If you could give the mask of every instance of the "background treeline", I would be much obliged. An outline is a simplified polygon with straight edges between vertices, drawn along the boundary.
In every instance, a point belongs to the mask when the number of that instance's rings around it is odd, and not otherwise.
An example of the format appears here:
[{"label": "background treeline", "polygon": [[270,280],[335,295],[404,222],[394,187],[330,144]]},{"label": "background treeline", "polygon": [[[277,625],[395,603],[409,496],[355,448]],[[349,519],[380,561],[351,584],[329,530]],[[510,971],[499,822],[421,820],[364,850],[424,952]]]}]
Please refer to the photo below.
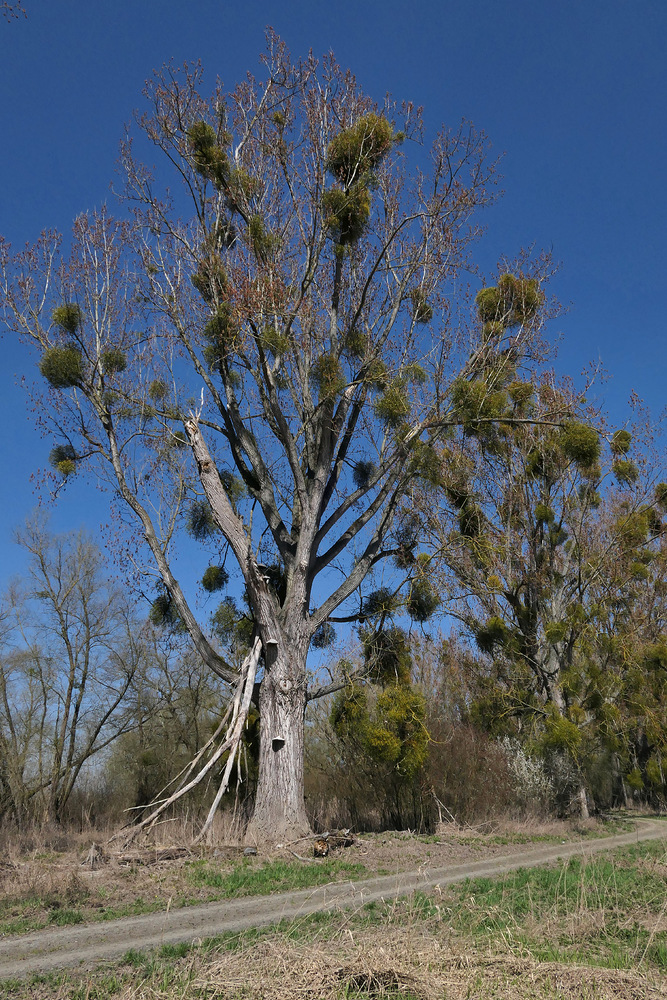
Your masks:
[{"label": "background treeline", "polygon": [[[474,419],[448,438],[435,480],[410,498],[397,532],[397,567],[413,574],[409,594],[384,584],[365,599],[362,626],[348,637],[349,655],[341,658],[333,628],[325,629],[313,644],[327,650],[329,672],[341,682],[340,691],[310,705],[307,728],[307,804],[315,826],[432,828],[441,818],[472,822],[503,815],[578,813],[633,802],[661,805],[667,791],[664,772],[667,641],[665,630],[667,485],[654,482],[647,453],[632,455],[634,440],[626,429],[601,435],[584,422],[569,420],[548,427],[529,421],[534,395],[556,392],[548,380],[538,387],[512,380],[481,401],[496,418],[509,403],[527,422],[480,421],[480,399],[473,404]],[[17,538],[30,555],[29,573],[13,583],[3,599],[0,665],[0,817],[22,827],[38,821],[116,823],[155,799],[205,746],[222,717],[228,694],[195,655],[160,593],[145,620],[137,615],[137,600],[110,579],[103,555],[87,536],[53,537],[41,521],[31,521]],[[251,811],[258,747],[258,718],[252,710],[245,731],[242,762],[226,804],[241,822]],[[248,622],[228,597],[212,615],[212,626],[243,655]],[[182,807],[195,813],[211,802],[225,758]],[[448,614],[448,635],[436,632],[441,609]],[[475,387],[461,387],[461,408]]]}]

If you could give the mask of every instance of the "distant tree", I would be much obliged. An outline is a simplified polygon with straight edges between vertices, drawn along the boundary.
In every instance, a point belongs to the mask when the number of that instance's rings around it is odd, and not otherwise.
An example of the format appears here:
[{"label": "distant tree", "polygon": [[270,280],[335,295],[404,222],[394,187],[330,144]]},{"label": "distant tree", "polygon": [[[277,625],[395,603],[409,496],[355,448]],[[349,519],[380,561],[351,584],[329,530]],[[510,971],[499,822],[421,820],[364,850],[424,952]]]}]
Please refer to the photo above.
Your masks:
[{"label": "distant tree", "polygon": [[344,757],[344,767],[350,775],[356,771],[363,795],[374,800],[382,811],[384,823],[400,828],[405,812],[405,797],[414,791],[414,782],[428,755],[429,733],[426,723],[427,705],[424,693],[411,685],[413,665],[409,636],[393,622],[391,594],[377,590],[366,603],[367,618],[361,632],[365,665],[365,685],[355,680],[355,672],[350,661],[343,661],[342,667],[349,680],[333,701],[329,722],[339,742],[339,756]]},{"label": "distant tree", "polygon": [[614,542],[604,571],[591,587],[591,604],[596,613],[594,626],[585,633],[582,652],[589,666],[589,702],[603,722],[602,734],[613,780],[611,792],[617,797],[637,793],[650,800],[664,799],[667,791],[663,762],[667,753],[667,721],[664,716],[667,693],[667,637],[665,626],[667,619],[667,485],[659,484],[652,493],[638,487],[636,496],[621,491],[604,509],[605,540]]},{"label": "distant tree", "polygon": [[[137,121],[180,185],[166,193],[126,143],[123,154],[132,220],[114,223],[105,212],[77,219],[69,260],[51,235],[12,260],[4,247],[2,293],[7,324],[39,348],[39,369],[49,388],[40,412],[62,441],[52,461],[62,477],[71,475],[92,461],[137,519],[164,588],[154,611],[188,632],[199,656],[226,682],[237,683],[242,614],[229,594],[215,614],[218,636],[197,619],[172,570],[171,556],[177,531],[184,527],[217,550],[202,585],[213,592],[235,571],[248,597],[246,650],[258,636],[262,655],[256,691],[261,732],[257,797],[248,838],[289,840],[309,830],[303,799],[303,738],[305,703],[345,682],[309,686],[308,649],[334,641],[333,620],[364,623],[374,574],[385,564],[393,591],[420,622],[435,609],[410,510],[414,486],[437,475],[436,445],[448,424],[460,422],[456,386],[491,351],[508,352],[518,361],[543,320],[542,296],[534,276],[503,292],[512,312],[512,325],[492,324],[472,350],[459,342],[452,304],[477,231],[472,214],[492,200],[493,166],[486,163],[486,140],[467,125],[439,132],[427,156],[421,149],[422,122],[412,105],[374,104],[331,59],[293,64],[283,44],[270,33],[260,81],[250,76],[227,96],[217,87],[209,101],[200,95],[201,70],[159,72],[146,88],[149,109]],[[409,173],[406,142],[422,164]]]},{"label": "distant tree", "polygon": [[[429,521],[439,540],[441,557],[451,573],[450,591],[455,595],[453,609],[493,668],[479,680],[477,695],[471,708],[476,723],[499,733],[520,731],[544,752],[566,753],[580,774],[579,803],[582,814],[587,815],[584,769],[592,754],[619,741],[618,706],[624,688],[622,659],[602,653],[615,631],[625,594],[636,593],[640,578],[648,582],[651,564],[665,529],[658,509],[640,482],[640,470],[631,459],[632,435],[624,429],[610,435],[606,450],[579,397],[567,382],[558,388],[550,375],[534,381],[520,379],[512,359],[494,359],[473,377],[456,385],[454,394],[463,420],[459,435],[446,444],[442,513]],[[504,275],[496,288],[479,293],[477,302],[482,322],[502,322],[493,298],[513,279]],[[428,494],[423,503],[433,510],[433,497]]]},{"label": "distant tree", "polygon": [[3,602],[4,635],[0,656],[0,813],[14,818],[20,824],[29,818],[61,820],[79,775],[91,759],[131,727],[134,721],[128,692],[145,654],[129,601],[105,575],[100,553],[86,536],[63,537],[50,535],[39,521],[33,521],[17,536],[20,543],[30,554],[29,576],[14,585]]}]

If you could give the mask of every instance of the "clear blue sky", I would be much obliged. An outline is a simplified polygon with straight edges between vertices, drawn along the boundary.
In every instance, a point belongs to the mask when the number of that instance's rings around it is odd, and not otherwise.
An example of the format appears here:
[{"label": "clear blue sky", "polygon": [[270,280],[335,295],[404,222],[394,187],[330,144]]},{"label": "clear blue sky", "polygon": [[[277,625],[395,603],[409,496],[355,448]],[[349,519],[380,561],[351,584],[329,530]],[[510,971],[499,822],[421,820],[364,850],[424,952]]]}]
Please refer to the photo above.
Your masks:
[{"label": "clear blue sky", "polygon": [[[505,5],[492,0],[302,2],[202,0],[117,0],[105,4],[82,0],[24,0],[29,18],[0,23],[0,232],[18,248],[45,228],[67,230],[76,214],[107,201],[123,125],[140,104],[143,80],[162,62],[201,59],[210,78],[218,73],[229,87],[256,65],[268,23],[286,39],[294,57],[333,50],[371,95],[381,99],[386,91],[424,105],[428,129],[466,117],[488,133],[498,154],[503,152],[504,199],[485,216],[488,229],[478,257],[489,270],[497,257],[533,243],[551,249],[563,266],[554,286],[559,298],[572,306],[551,331],[563,334],[559,367],[576,375],[590,362],[601,361],[613,377],[600,391],[615,420],[624,421],[629,393],[635,389],[657,417],[667,402],[664,304],[667,300],[664,242],[667,231],[665,101],[667,97],[667,4],[662,0],[520,0]],[[10,535],[36,502],[30,475],[46,463],[50,444],[35,433],[16,377],[36,370],[21,349],[6,336],[1,342],[0,401],[3,428],[0,491],[0,590],[20,564]],[[107,519],[106,506],[89,484],[73,483],[53,510],[54,528],[96,527]]]}]

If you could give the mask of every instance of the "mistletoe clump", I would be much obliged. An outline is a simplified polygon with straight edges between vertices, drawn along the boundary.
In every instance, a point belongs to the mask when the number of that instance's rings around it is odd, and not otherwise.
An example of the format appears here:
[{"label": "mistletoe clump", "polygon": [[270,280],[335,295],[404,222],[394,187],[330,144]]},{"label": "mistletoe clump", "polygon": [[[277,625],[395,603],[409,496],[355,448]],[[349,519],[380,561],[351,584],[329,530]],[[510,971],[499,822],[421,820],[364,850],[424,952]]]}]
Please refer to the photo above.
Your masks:
[{"label": "mistletoe clump", "polygon": [[227,302],[222,302],[214,314],[206,323],[204,329],[204,337],[208,342],[204,350],[204,357],[212,369],[219,369],[228,356],[237,333],[237,327],[232,314],[231,308]]},{"label": "mistletoe clump", "polygon": [[439,453],[430,443],[416,439],[412,447],[412,455],[410,463],[410,472],[421,481],[424,486],[434,488],[443,486],[443,462]]},{"label": "mistletoe clump", "polygon": [[507,390],[510,399],[517,409],[522,410],[529,404],[534,394],[534,386],[529,382],[513,381],[508,385]]},{"label": "mistletoe clump", "polygon": [[364,688],[357,684],[350,684],[334,701],[330,717],[330,722],[335,733],[344,740],[353,732],[360,729],[366,721],[368,714],[367,698]]},{"label": "mistletoe clump", "polygon": [[83,379],[83,358],[81,350],[73,344],[63,347],[55,347],[49,348],[45,351],[39,364],[40,372],[53,388],[60,389],[69,388],[80,385]]},{"label": "mistletoe clump", "polygon": [[205,500],[196,500],[192,504],[188,512],[186,523],[186,528],[191,537],[198,541],[203,541],[208,539],[215,535],[218,531],[218,526],[215,520],[209,503]]},{"label": "mistletoe clump", "polygon": [[225,299],[229,290],[229,279],[220,259],[215,253],[200,260],[196,271],[191,275],[191,282],[202,298],[208,305],[212,305]]},{"label": "mistletoe clump", "polygon": [[203,589],[210,593],[218,591],[224,588],[227,584],[229,579],[229,575],[223,567],[216,565],[211,565],[205,571],[201,581]]},{"label": "mistletoe clump", "polygon": [[[485,326],[485,335],[489,336],[501,331],[527,322],[534,317],[542,301],[542,297],[538,283],[535,279],[516,277],[510,274],[502,274],[497,285],[481,289],[475,299],[480,318]],[[486,325],[498,323],[498,327]]]},{"label": "mistletoe clump", "polygon": [[364,655],[370,678],[384,687],[393,684],[410,685],[412,661],[406,633],[397,626],[374,632],[364,638]]},{"label": "mistletoe clump", "polygon": [[236,510],[237,504],[246,496],[246,487],[242,479],[234,474],[229,470],[221,470],[219,473],[219,479],[226,492],[232,507]]},{"label": "mistletoe clump", "polygon": [[[225,186],[229,180],[230,168],[228,157],[218,140],[218,136],[212,126],[202,120],[193,123],[188,130],[187,135],[194,169],[203,177],[211,181],[216,187],[221,188]],[[229,141],[228,133],[223,133],[221,140]]]},{"label": "mistletoe clump", "polygon": [[347,383],[338,358],[334,354],[326,353],[316,359],[311,369],[310,378],[319,393],[320,400],[331,400],[342,392]]},{"label": "mistletoe clump", "polygon": [[372,173],[399,138],[394,132],[393,126],[384,118],[374,113],[369,113],[361,118],[352,126],[340,132],[330,143],[327,152],[327,168],[340,186],[329,189],[322,197],[322,205],[324,224],[340,248],[350,245],[360,238],[370,217]]},{"label": "mistletoe clump", "polygon": [[252,643],[254,628],[252,619],[238,608],[233,598],[228,596],[222,601],[211,618],[211,624],[214,632],[223,644],[247,648]]},{"label": "mistletoe clump", "polygon": [[614,433],[611,442],[611,451],[615,456],[624,455],[629,451],[632,439],[631,433],[626,430],[619,430]]},{"label": "mistletoe clump", "polygon": [[564,456],[583,468],[589,468],[597,462],[600,452],[600,445],[598,433],[594,428],[576,421],[569,421],[564,424],[560,436],[560,443]]},{"label": "mistletoe clump", "polygon": [[278,237],[268,230],[261,215],[255,214],[250,217],[248,224],[248,241],[256,257],[260,260],[265,260],[272,254],[278,243]]},{"label": "mistletoe clump", "polygon": [[387,688],[380,693],[371,711],[365,691],[359,685],[351,685],[335,699],[330,718],[330,722],[335,733],[347,746],[354,745],[376,765],[384,765],[393,776],[393,780],[411,781],[426,761],[430,739],[426,724],[426,702],[423,695],[406,686],[396,685]]},{"label": "mistletoe clump", "polygon": [[65,478],[75,473],[77,456],[74,447],[70,444],[54,446],[49,455],[49,464]]},{"label": "mistletoe clump", "polygon": [[377,417],[392,429],[398,428],[408,417],[411,411],[411,404],[406,394],[404,380],[399,378],[390,383],[382,395],[374,402],[374,410]]},{"label": "mistletoe clump", "polygon": [[362,460],[355,463],[352,472],[352,476],[354,484],[357,489],[365,489],[370,481],[377,471],[375,464],[371,461],[366,461]]},{"label": "mistletoe clump", "polygon": [[583,736],[582,731],[576,723],[554,712],[545,722],[545,733],[542,741],[545,749],[567,752],[570,756],[576,760],[578,752]]},{"label": "mistletoe clump", "polygon": [[162,628],[178,634],[182,634],[186,631],[186,627],[168,590],[163,588],[151,605],[149,613],[149,619],[152,624],[158,628]]},{"label": "mistletoe clump", "polygon": [[409,295],[412,305],[412,316],[415,323],[426,324],[430,322],[433,316],[433,309],[429,302],[423,289],[419,288],[413,288]]},{"label": "mistletoe clump", "polygon": [[364,333],[356,328],[352,328],[347,335],[343,347],[343,351],[345,355],[351,359],[360,359],[364,357],[367,352],[369,343],[368,338]]},{"label": "mistletoe clump", "polygon": [[367,186],[360,183],[346,190],[335,188],[330,189],[323,194],[322,201],[324,224],[339,246],[345,246],[356,242],[361,236],[370,217],[371,205],[370,193]]},{"label": "mistletoe clump", "polygon": [[73,336],[82,324],[83,319],[80,307],[75,303],[66,303],[54,309],[52,316],[53,323],[60,328],[66,333]]},{"label": "mistletoe clump", "polygon": [[617,482],[621,485],[631,485],[637,481],[639,475],[639,471],[635,463],[629,460],[619,460],[613,463],[613,471]]},{"label": "mistletoe clump", "polygon": [[369,720],[365,733],[365,743],[370,756],[380,762],[391,766],[394,771],[406,778],[413,778],[426,761],[430,739],[426,726],[426,703],[423,695],[405,686],[395,685],[383,691],[378,697],[376,709],[376,718]]},{"label": "mistletoe clump", "polygon": [[538,502],[535,506],[535,518],[537,522],[548,525],[552,525],[555,520],[555,513],[548,505],[542,502]]},{"label": "mistletoe clump", "polygon": [[106,375],[122,372],[127,368],[127,358],[123,351],[117,348],[111,348],[101,354],[100,359],[102,370]]},{"label": "mistletoe clump", "polygon": [[568,626],[566,622],[550,622],[545,625],[545,637],[550,644],[555,644],[563,641],[567,633]]},{"label": "mistletoe clump", "polygon": [[453,414],[469,434],[478,434],[484,425],[480,422],[487,422],[500,418],[507,410],[507,395],[504,390],[495,390],[482,379],[473,379],[457,378],[452,385],[451,396]]},{"label": "mistletoe clump", "polygon": [[152,380],[148,388],[148,394],[150,399],[154,402],[160,402],[164,400],[167,394],[168,390],[166,383],[160,379]]},{"label": "mistletoe clump", "polygon": [[330,622],[325,622],[317,628],[313,635],[311,642],[312,647],[316,649],[323,649],[330,648],[334,643],[336,639],[336,630]]},{"label": "mistletoe clump", "polygon": [[479,625],[475,631],[475,640],[477,645],[481,652],[491,655],[497,647],[504,648],[512,637],[510,631],[506,623],[497,615],[489,618],[483,625]]},{"label": "mistletoe clump", "polygon": [[349,187],[357,180],[374,170],[396,142],[401,140],[401,136],[395,134],[393,127],[385,118],[374,113],[369,113],[361,118],[352,126],[339,133],[330,143],[327,152],[327,167],[330,172],[343,187]]},{"label": "mistletoe clump", "polygon": [[381,587],[374,591],[369,593],[363,602],[362,609],[362,619],[373,618],[379,618],[386,615],[389,615],[396,611],[399,605],[398,599],[393,591],[386,587]]},{"label": "mistletoe clump", "polygon": [[460,508],[458,520],[460,534],[465,538],[476,538],[482,533],[483,527],[483,515],[480,507],[471,498],[467,498]]},{"label": "mistletoe clump", "polygon": [[434,589],[429,579],[425,576],[420,576],[412,582],[406,607],[409,615],[415,621],[423,623],[431,618],[441,603],[440,597]]},{"label": "mistletoe clump", "polygon": [[242,167],[237,167],[230,172],[228,184],[228,199],[230,208],[238,210],[241,205],[248,205],[251,200],[257,193],[259,188],[259,184],[258,180]]},{"label": "mistletoe clump", "polygon": [[289,350],[290,344],[289,338],[280,333],[274,325],[266,325],[261,332],[261,341],[263,348],[276,358],[283,356]]}]

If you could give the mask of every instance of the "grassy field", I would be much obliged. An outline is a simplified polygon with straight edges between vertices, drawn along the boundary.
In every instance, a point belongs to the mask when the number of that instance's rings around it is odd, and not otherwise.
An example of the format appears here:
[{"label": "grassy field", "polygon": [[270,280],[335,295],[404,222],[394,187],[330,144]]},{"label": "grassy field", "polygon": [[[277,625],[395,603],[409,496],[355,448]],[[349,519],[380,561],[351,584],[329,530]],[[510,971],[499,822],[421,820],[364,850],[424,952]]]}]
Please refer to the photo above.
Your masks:
[{"label": "grassy field", "polygon": [[[369,873],[363,864],[343,858],[330,858],[308,866],[298,861],[274,860],[258,864],[248,860],[225,868],[204,859],[187,862],[179,872],[179,878],[157,876],[150,885],[149,894],[145,895],[141,892],[121,903],[105,886],[91,888],[76,872],[63,873],[62,877],[38,878],[16,890],[0,897],[0,935],[21,934],[51,926],[61,926],[115,919],[163,910],[169,905],[176,907],[254,895],[263,895],[290,889],[307,888],[339,881],[365,878]],[[131,882],[136,872],[129,868],[126,879]],[[131,894],[129,887],[123,898]]]},{"label": "grassy field", "polygon": [[353,912],[318,914],[276,927],[223,936],[191,946],[170,946],[149,955],[128,951],[123,961],[88,974],[60,973],[23,982],[0,983],[0,998],[16,1000],[39,997],[48,1000],[126,1000],[142,998],[225,998],[229,1000],[370,1000],[446,1000],[556,998],[643,998],[667,996],[667,841],[654,841],[589,859],[573,859],[551,867],[519,870],[498,878],[475,879],[429,894],[418,894],[393,904],[370,904]]},{"label": "grassy field", "polygon": [[521,850],[524,845],[586,839],[622,832],[632,824],[622,818],[607,822],[596,822],[584,827],[560,822],[512,827],[492,832],[456,829],[427,837],[398,832],[363,836],[350,850],[340,850],[325,859],[297,858],[288,850],[245,859],[239,845],[194,853],[147,848],[127,854],[108,852],[94,871],[83,862],[90,847],[90,837],[60,852],[44,844],[25,852],[10,844],[0,854],[0,935],[16,935],[51,927],[103,921],[246,895],[259,895],[427,867],[439,867]]}]

